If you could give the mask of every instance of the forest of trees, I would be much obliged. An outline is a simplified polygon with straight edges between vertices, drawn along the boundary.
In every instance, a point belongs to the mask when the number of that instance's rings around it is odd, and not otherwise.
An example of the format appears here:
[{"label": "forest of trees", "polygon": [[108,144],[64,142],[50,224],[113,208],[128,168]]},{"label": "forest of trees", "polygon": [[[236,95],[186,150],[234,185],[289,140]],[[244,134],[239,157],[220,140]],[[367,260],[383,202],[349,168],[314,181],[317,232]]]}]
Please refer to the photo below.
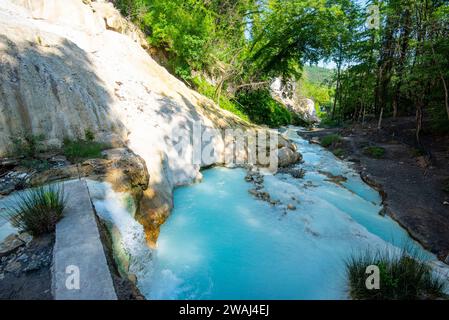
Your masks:
[{"label": "forest of trees", "polygon": [[[223,107],[249,120],[263,118],[267,125],[278,125],[293,120],[283,114],[278,120],[276,107],[266,93],[273,78],[280,77],[285,80],[303,81],[303,87],[308,95],[312,91],[327,103],[326,122],[338,124],[375,118],[380,128],[384,117],[416,116],[417,138],[422,130],[449,131],[449,2],[445,0],[385,0],[381,1],[341,0],[114,0],[115,4],[123,14],[141,27],[152,47],[157,49],[160,60],[178,77],[216,101]],[[303,77],[304,66],[325,62],[333,67],[333,77],[318,86]],[[269,112],[274,110],[273,117],[260,117],[260,112]],[[244,105],[249,99],[258,100],[249,107]]]}]

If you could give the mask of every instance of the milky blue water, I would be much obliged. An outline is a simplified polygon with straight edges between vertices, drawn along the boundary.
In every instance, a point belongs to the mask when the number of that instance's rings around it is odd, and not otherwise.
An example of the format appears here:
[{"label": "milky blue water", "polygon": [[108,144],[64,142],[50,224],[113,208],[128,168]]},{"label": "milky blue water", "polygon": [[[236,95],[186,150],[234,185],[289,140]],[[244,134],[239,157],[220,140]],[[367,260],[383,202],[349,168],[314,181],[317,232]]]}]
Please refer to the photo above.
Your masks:
[{"label": "milky blue water", "polygon": [[[149,299],[344,299],[348,296],[343,262],[352,254],[371,248],[395,250],[393,246],[414,245],[430,259],[435,259],[410,239],[405,231],[390,218],[379,215],[381,199],[378,193],[366,185],[350,167],[319,146],[308,143],[297,135],[295,130],[288,130],[287,135],[295,141],[304,158],[304,163],[299,166],[306,170],[305,179],[296,179],[284,174],[265,174],[265,189],[275,199],[281,200],[283,205],[274,206],[254,198],[247,191],[253,186],[243,180],[246,173],[243,169],[214,168],[203,172],[204,182],[189,186],[177,188],[174,195],[174,210],[166,223],[162,226],[156,249],[153,253],[152,276],[140,288]],[[319,170],[345,176],[348,180],[340,185],[331,181]],[[293,204],[297,210],[286,210],[287,204]]]},{"label": "milky blue water", "polygon": [[[213,168],[203,172],[203,182],[178,188],[174,192],[174,210],[161,229],[156,249],[150,250],[146,244],[143,227],[134,219],[135,206],[130,205],[130,195],[115,192],[108,183],[88,181],[91,197],[99,216],[114,226],[114,246],[120,249],[120,254],[129,258],[129,273],[137,275],[137,285],[147,299],[347,299],[347,281],[344,270],[344,261],[351,255],[369,249],[385,249],[394,250],[405,245],[413,246],[434,265],[437,259],[417,245],[399,225],[390,218],[379,215],[381,200],[377,192],[365,184],[351,167],[320,146],[309,143],[297,135],[294,127],[285,134],[295,142],[304,158],[304,163],[297,165],[306,171],[304,179],[295,179],[288,175],[264,173],[265,189],[273,199],[281,201],[281,205],[274,206],[254,198],[247,191],[254,186],[244,180],[246,172],[242,169]],[[0,241],[9,234],[17,232],[6,220],[0,218]],[[333,183],[328,177],[329,173],[346,177],[346,181],[340,184]],[[0,199],[0,211],[4,211],[11,203],[12,196]],[[296,210],[287,210],[287,204],[295,205]]]}]

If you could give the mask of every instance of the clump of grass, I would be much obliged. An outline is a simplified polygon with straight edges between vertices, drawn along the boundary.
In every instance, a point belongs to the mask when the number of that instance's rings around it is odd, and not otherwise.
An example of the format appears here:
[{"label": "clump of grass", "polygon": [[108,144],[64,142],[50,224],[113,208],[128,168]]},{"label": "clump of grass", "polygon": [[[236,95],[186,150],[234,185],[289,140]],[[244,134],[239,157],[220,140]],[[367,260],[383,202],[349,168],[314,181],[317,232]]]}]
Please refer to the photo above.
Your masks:
[{"label": "clump of grass", "polygon": [[81,161],[85,159],[94,158],[102,158],[101,152],[108,147],[106,144],[94,141],[88,140],[69,140],[65,139],[63,149],[65,155],[69,161],[73,162],[77,162]]},{"label": "clump of grass", "polygon": [[384,157],[385,153],[385,149],[381,147],[375,146],[369,146],[364,149],[364,153],[371,157],[379,159]]},{"label": "clump of grass", "polygon": [[344,154],[344,150],[340,148],[335,148],[337,149],[333,150],[334,155],[337,157],[342,157]]},{"label": "clump of grass", "polygon": [[328,147],[332,145],[333,145],[341,140],[341,136],[337,134],[333,134],[325,136],[320,139],[320,142],[323,147]]},{"label": "clump of grass", "polygon": [[21,231],[29,233],[34,236],[38,236],[42,234],[54,232],[56,223],[61,219],[66,202],[63,185],[50,185],[48,186],[42,186],[19,193],[14,200],[10,210],[6,214],[10,220],[12,225]]},{"label": "clump of grass", "polygon": [[[446,284],[440,277],[433,272],[431,268],[417,252],[413,250],[402,249],[401,253],[393,253],[387,250],[374,252],[368,251],[360,255],[354,255],[346,261],[346,271],[349,282],[350,294],[353,299],[372,300],[408,300],[448,298],[444,292]],[[367,267],[373,265],[379,268],[379,273],[380,284],[379,289],[373,289],[369,290],[366,286],[366,279],[370,275],[366,273]]]}]

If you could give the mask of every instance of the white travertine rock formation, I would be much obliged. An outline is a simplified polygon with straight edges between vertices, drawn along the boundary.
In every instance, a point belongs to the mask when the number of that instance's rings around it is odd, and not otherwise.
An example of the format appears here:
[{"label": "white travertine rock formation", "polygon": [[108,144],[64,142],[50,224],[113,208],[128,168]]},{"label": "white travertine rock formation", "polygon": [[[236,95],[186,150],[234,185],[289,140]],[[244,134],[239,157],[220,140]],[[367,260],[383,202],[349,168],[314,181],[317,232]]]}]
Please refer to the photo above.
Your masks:
[{"label": "white travertine rock formation", "polygon": [[[177,152],[173,134],[183,130],[190,134],[194,122],[199,122],[205,127],[224,129],[231,127],[246,127],[250,126],[230,113],[218,108],[213,102],[187,87],[154,61],[142,47],[141,34],[133,37],[133,28],[109,3],[77,0],[0,0],[0,156],[6,155],[12,148],[12,139],[25,133],[44,135],[46,146],[61,146],[64,138],[83,138],[86,130],[93,132],[96,139],[116,145],[126,145],[145,160],[150,176],[150,184],[141,202],[140,221],[150,230],[164,220],[172,205],[172,189],[177,185],[188,183],[201,177],[199,164],[193,164],[189,155],[181,155]],[[216,155],[212,163],[223,163],[223,140],[219,135],[212,139]],[[284,153],[290,158],[298,160],[292,153],[292,147]]]},{"label": "white travertine rock formation", "polygon": [[302,119],[307,122],[311,123],[315,123],[320,122],[316,112],[315,107],[315,103],[312,99],[304,97],[298,97],[296,93],[296,84],[291,81],[287,81],[287,83],[284,83],[281,78],[276,78],[273,82],[270,87],[273,97],[286,106],[290,111],[295,113]]}]

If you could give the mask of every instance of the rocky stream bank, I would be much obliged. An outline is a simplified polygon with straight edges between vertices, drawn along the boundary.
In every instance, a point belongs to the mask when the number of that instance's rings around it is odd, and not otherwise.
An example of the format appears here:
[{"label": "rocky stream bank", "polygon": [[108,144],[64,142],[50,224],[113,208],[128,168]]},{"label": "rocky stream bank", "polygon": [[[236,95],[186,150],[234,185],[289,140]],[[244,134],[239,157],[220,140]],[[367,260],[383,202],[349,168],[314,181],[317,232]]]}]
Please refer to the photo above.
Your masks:
[{"label": "rocky stream bank", "polygon": [[401,119],[387,119],[384,123],[386,129],[378,130],[376,124],[358,125],[341,129],[319,129],[297,132],[312,143],[320,144],[324,137],[335,136],[334,141],[327,146],[336,156],[351,162],[364,181],[379,191],[382,195],[384,208],[381,214],[389,215],[408,231],[411,237],[418,241],[427,249],[436,254],[441,261],[449,265],[449,193],[444,189],[449,177],[449,168],[447,164],[449,160],[449,140],[447,136],[440,136],[424,135],[422,139],[423,149],[418,148],[414,142],[414,121],[410,117]]}]

